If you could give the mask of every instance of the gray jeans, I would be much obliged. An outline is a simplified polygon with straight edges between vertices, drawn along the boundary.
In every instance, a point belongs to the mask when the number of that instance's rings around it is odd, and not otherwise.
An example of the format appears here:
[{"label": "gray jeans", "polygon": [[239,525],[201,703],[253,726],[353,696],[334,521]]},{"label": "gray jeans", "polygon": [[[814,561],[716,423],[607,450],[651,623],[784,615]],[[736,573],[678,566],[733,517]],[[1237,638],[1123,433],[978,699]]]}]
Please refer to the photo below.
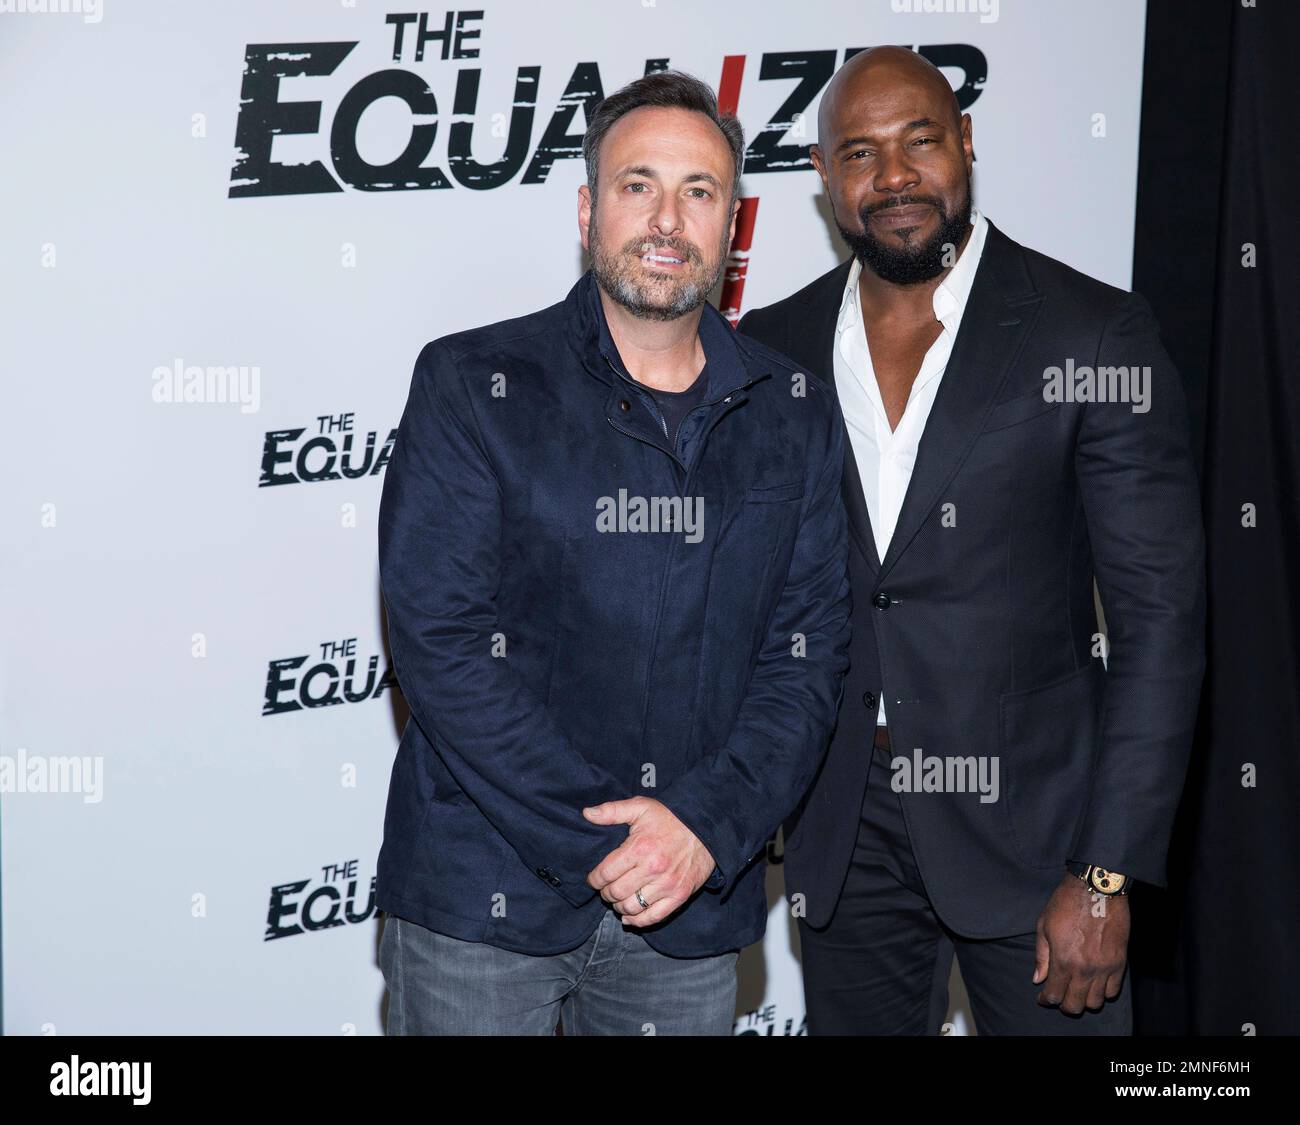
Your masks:
[{"label": "gray jeans", "polygon": [[578,948],[556,955],[531,955],[449,937],[392,915],[386,917],[378,955],[389,992],[387,1035],[551,1035],[559,1022],[565,1035],[731,1035],[734,1025],[738,950],[701,958],[675,958],[655,951],[638,931],[624,927],[615,911],[609,907],[594,933]]}]

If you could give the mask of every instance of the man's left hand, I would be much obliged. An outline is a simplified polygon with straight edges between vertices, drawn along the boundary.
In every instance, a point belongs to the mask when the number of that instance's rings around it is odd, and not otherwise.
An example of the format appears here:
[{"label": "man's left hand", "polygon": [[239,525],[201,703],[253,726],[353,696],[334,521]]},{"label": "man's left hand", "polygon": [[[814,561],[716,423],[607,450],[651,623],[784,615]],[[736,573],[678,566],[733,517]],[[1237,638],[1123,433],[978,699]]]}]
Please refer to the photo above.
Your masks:
[{"label": "man's left hand", "polygon": [[1038,997],[1039,1005],[1060,1007],[1065,1013],[1078,1014],[1086,1008],[1099,1011],[1105,1001],[1118,997],[1125,969],[1130,925],[1129,901],[1125,895],[1098,896],[1080,879],[1069,873],[1062,879],[1037,922],[1036,963],[1033,984],[1046,982]]},{"label": "man's left hand", "polygon": [[[686,902],[710,878],[716,862],[702,842],[661,802],[648,797],[635,797],[583,809],[584,817],[597,824],[629,824],[627,839],[588,874],[588,883],[622,915],[625,925],[643,927],[662,921]],[[636,897],[638,890],[648,905],[644,908]]]}]

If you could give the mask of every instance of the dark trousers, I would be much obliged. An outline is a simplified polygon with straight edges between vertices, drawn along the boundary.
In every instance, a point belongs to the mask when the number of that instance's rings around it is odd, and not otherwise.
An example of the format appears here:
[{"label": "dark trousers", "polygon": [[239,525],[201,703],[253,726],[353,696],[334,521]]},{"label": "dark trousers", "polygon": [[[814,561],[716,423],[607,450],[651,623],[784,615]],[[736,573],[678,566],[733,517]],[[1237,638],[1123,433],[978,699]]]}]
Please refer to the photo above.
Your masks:
[{"label": "dark trousers", "polygon": [[918,1035],[943,1033],[948,1007],[948,982],[954,953],[969,997],[977,1033],[985,1035],[1131,1035],[1132,1024],[1130,989],[1126,978],[1117,1000],[1106,1002],[1101,1010],[1073,1016],[1035,1002],[1042,985],[1034,985],[1035,933],[993,939],[966,939],[944,926],[927,897],[903,818],[900,796],[891,789],[890,750],[876,746],[873,755],[854,854],[841,898],[829,925],[817,931],[801,920],[799,926],[809,1035]]}]

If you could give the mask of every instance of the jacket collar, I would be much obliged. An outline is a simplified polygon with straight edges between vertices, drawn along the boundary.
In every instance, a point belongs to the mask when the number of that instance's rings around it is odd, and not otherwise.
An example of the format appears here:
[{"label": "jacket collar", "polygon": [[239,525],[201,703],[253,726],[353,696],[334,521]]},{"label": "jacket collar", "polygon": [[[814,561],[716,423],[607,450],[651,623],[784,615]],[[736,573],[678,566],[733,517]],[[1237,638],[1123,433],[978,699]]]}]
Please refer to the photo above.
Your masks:
[{"label": "jacket collar", "polygon": [[[743,391],[771,374],[771,365],[761,360],[746,338],[739,335],[710,302],[703,305],[698,332],[706,359],[707,390],[702,405],[710,405]],[[570,339],[590,373],[613,386],[620,377],[634,383],[619,354],[607,324],[598,286],[589,268],[570,290],[565,302],[571,328]]]}]

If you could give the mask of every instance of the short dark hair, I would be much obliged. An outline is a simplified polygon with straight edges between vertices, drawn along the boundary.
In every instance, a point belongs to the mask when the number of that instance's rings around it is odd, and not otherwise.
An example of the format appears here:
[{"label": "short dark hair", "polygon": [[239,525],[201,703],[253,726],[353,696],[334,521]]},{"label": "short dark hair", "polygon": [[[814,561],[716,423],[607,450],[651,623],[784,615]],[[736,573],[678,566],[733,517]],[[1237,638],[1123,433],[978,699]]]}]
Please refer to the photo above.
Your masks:
[{"label": "short dark hair", "polygon": [[733,159],[732,201],[737,197],[744,158],[744,138],[742,125],[734,115],[720,113],[715,95],[709,86],[698,78],[679,71],[668,70],[651,73],[633,81],[602,100],[590,117],[582,146],[589,188],[594,197],[597,189],[600,144],[612,126],[627,113],[643,107],[676,108],[702,113],[717,125],[730,148]]}]

